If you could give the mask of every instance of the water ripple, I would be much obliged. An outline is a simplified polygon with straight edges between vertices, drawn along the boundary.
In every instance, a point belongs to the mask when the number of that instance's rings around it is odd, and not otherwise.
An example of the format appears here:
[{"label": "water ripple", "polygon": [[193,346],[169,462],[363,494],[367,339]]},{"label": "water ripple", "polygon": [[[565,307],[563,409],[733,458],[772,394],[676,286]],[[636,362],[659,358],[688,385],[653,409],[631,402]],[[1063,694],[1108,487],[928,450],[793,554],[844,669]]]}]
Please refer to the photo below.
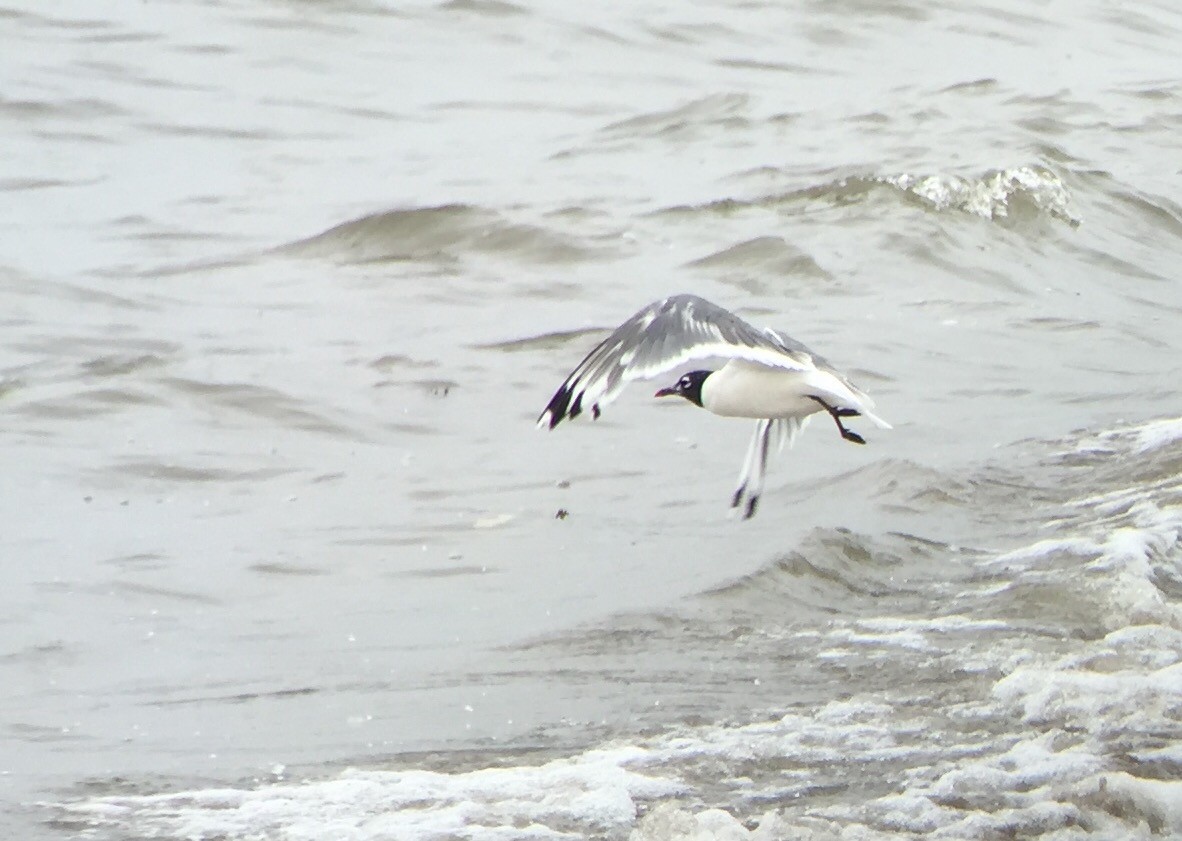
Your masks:
[{"label": "water ripple", "polygon": [[339,258],[357,262],[410,260],[457,261],[470,252],[499,255],[532,262],[566,263],[585,260],[602,252],[602,248],[589,246],[568,235],[541,226],[506,221],[500,214],[470,205],[456,204],[386,211],[361,217],[335,226],[320,234],[292,243],[280,250],[299,255]]}]

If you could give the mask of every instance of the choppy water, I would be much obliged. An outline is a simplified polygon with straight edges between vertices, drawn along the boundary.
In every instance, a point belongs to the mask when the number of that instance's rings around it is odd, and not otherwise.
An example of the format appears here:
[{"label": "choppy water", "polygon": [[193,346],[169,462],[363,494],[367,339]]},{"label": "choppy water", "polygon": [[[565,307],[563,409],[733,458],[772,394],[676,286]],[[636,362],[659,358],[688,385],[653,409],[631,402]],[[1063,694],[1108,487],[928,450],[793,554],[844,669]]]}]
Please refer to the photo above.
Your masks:
[{"label": "choppy water", "polygon": [[[785,838],[1146,838],[1182,836],[1182,409],[1180,405],[1182,16],[1171,4],[862,2],[780,4],[190,3],[0,6],[0,326],[0,511],[0,820],[10,836],[32,839]],[[564,375],[607,329],[656,297],[691,291],[797,336],[849,370],[896,426],[858,449],[817,423],[773,467],[759,517],[744,524],[725,516],[749,428],[630,391],[600,421],[540,434],[532,422]]]}]

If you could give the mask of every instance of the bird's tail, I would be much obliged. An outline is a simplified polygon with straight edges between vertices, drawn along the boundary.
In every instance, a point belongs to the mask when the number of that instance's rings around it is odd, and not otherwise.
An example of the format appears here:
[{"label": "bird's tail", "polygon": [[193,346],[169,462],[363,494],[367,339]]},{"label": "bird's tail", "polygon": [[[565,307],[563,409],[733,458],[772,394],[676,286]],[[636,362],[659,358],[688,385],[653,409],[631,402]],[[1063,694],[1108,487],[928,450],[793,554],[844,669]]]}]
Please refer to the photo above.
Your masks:
[{"label": "bird's tail", "polygon": [[869,395],[835,372],[824,370],[809,373],[807,381],[810,387],[815,390],[816,398],[822,400],[827,406],[842,409],[850,409],[867,418],[877,426],[886,429],[894,428],[890,424],[872,411],[876,404]]},{"label": "bird's tail", "polygon": [[889,429],[893,429],[892,425],[868,409],[864,406],[858,409],[862,416],[868,419],[880,428]]}]

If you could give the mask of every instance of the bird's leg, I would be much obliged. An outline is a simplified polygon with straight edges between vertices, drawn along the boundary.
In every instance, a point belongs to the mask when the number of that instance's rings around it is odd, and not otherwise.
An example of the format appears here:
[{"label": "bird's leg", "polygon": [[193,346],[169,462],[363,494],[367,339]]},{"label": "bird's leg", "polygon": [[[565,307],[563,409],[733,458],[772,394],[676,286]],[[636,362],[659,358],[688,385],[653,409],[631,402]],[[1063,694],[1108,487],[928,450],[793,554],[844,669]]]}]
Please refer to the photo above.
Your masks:
[{"label": "bird's leg", "polygon": [[813,395],[808,396],[820,404],[834,420],[842,437],[848,441],[859,444],[866,444],[865,439],[859,434],[847,428],[842,422],[841,418],[858,416],[862,414],[856,410],[844,407],[833,407],[820,398]]}]

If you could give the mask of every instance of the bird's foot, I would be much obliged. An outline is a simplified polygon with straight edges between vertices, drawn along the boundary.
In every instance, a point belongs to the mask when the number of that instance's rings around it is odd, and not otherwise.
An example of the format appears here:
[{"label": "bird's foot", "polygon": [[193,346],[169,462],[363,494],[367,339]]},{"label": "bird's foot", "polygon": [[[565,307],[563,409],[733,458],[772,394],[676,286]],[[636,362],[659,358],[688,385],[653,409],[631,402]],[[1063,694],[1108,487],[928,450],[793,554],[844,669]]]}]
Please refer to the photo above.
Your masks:
[{"label": "bird's foot", "polygon": [[[731,509],[737,509],[743,506],[742,520],[746,520],[754,516],[760,498],[758,494],[747,496],[747,483],[745,482],[733,493],[731,504]],[[745,498],[747,503],[743,505]]]},{"label": "bird's foot", "polygon": [[852,408],[831,406],[823,400],[810,394],[811,399],[819,403],[833,419],[838,428],[841,435],[844,439],[853,443],[862,444],[867,443],[861,435],[847,428],[842,422],[841,418],[861,416],[861,412]]},{"label": "bird's foot", "polygon": [[734,493],[732,498],[731,507],[736,509],[740,504],[745,494],[746,488],[746,482],[737,488]]},{"label": "bird's foot", "polygon": [[866,442],[864,438],[859,434],[847,428],[841,427],[841,434],[844,439],[853,443],[864,445]]}]

